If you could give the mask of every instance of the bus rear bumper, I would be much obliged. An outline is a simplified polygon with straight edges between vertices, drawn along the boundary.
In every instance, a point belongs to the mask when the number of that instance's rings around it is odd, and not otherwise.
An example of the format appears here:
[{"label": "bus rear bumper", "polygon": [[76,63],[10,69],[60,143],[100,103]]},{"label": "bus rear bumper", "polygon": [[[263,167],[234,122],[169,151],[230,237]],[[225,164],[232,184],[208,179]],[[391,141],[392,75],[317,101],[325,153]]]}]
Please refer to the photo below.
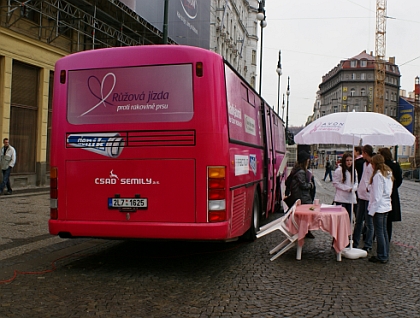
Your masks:
[{"label": "bus rear bumper", "polygon": [[150,222],[144,223],[98,222],[49,220],[49,230],[50,234],[68,238],[85,237],[125,239],[125,238],[142,239],[170,239],[193,240],[222,240],[231,239],[228,222],[212,223],[156,223]]}]

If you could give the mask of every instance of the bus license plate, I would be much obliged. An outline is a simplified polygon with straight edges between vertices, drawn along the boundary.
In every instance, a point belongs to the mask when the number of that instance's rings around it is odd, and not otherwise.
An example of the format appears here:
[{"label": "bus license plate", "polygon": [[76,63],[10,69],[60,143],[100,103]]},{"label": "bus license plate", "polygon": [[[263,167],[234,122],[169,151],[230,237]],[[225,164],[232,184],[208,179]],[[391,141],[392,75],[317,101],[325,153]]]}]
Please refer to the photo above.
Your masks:
[{"label": "bus license plate", "polygon": [[148,204],[148,202],[147,198],[109,198],[108,201],[108,207],[111,208],[147,208]]}]

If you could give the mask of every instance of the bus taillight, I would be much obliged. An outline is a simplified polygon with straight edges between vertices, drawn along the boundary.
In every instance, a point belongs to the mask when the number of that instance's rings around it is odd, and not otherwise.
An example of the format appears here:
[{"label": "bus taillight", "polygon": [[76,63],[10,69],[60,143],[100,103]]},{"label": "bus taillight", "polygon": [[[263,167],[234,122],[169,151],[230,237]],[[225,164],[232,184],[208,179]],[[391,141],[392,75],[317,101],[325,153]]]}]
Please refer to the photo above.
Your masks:
[{"label": "bus taillight", "polygon": [[51,167],[50,172],[50,219],[58,219],[58,201],[57,203],[58,195],[58,174],[57,167]]},{"label": "bus taillight", "polygon": [[196,73],[197,77],[203,77],[203,63],[201,62],[197,62],[196,65]]},{"label": "bus taillight", "polygon": [[66,72],[65,70],[61,70],[60,73],[60,82],[61,84],[65,84],[66,80]]},{"label": "bus taillight", "polygon": [[208,218],[209,222],[217,222],[226,221],[226,186],[225,171],[225,167],[208,167]]}]

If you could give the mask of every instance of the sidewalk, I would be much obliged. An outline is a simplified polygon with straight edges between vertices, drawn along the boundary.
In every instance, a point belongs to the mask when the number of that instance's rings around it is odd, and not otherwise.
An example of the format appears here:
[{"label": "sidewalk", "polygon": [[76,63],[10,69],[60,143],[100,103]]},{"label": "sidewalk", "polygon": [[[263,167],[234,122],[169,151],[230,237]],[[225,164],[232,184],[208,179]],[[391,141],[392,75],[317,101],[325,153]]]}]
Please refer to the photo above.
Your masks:
[{"label": "sidewalk", "polygon": [[[46,193],[50,191],[50,189],[49,185],[47,186],[31,187],[17,188],[13,188],[13,194],[11,195],[5,195],[4,193],[0,194],[0,197],[3,198],[9,198],[18,195],[32,193],[38,193],[36,194],[42,193]],[[3,191],[7,191],[6,189]]]},{"label": "sidewalk", "polygon": [[315,198],[320,200],[321,203],[330,204],[333,202],[335,194],[335,187],[334,187],[332,182],[330,182],[328,176],[325,182],[323,179],[325,173],[325,169],[321,168],[317,168],[319,169],[311,169],[312,172],[314,176],[316,187],[316,193]]}]

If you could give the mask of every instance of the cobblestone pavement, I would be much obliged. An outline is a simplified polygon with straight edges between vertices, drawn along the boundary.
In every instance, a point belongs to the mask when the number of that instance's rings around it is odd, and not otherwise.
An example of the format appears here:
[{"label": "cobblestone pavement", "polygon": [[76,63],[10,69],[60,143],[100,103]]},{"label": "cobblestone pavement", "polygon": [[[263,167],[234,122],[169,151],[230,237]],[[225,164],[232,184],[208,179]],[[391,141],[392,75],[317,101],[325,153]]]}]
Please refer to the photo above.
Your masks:
[{"label": "cobblestone pavement", "polygon": [[[395,223],[389,264],[372,264],[365,259],[336,261],[329,234],[314,230],[315,239],[305,241],[301,262],[295,259],[296,249],[293,248],[271,263],[268,251],[282,239],[281,233],[273,233],[251,243],[234,242],[226,243],[145,241],[114,241],[85,239],[65,240],[49,236],[47,225],[49,210],[48,194],[44,193],[0,196],[0,317],[420,317],[420,245],[418,237],[420,233],[419,191],[420,183],[404,181],[400,191],[404,221]],[[317,184],[317,196],[322,202],[331,203],[335,192],[331,182],[322,182],[323,170],[314,170]],[[27,271],[27,275],[18,273],[13,280],[14,270]]]}]

